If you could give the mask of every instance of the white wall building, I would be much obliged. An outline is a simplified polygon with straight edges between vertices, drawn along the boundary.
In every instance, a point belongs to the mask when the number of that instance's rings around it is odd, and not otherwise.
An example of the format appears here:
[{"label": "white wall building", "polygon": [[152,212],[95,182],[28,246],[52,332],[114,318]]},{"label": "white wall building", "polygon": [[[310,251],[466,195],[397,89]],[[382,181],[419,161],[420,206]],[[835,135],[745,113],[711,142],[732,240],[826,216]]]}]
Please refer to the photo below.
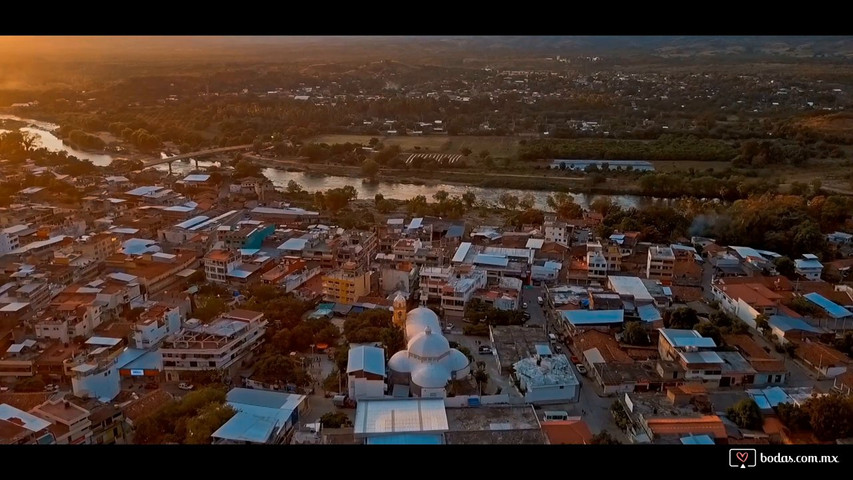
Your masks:
[{"label": "white wall building", "polygon": [[193,372],[211,370],[228,370],[241,364],[242,360],[261,345],[267,324],[262,313],[246,310],[234,310],[208,324],[202,324],[196,320],[187,321],[179,332],[166,338],[159,349],[163,359],[163,365],[167,381],[180,381],[180,372]]},{"label": "white wall building", "polygon": [[803,254],[801,259],[795,260],[795,272],[809,280],[820,280],[823,269],[823,265],[819,261],[817,256],[812,254]]},{"label": "white wall building", "polygon": [[543,345],[542,354],[522,359],[514,364],[515,374],[519,382],[519,386],[524,395],[525,401],[535,404],[550,404],[576,402],[579,396],[580,384],[569,361],[564,354],[552,355],[549,348]]},{"label": "white wall building", "polygon": [[348,362],[347,369],[349,397],[358,400],[365,398],[382,398],[385,394],[385,379],[386,375],[384,349],[371,346],[358,346],[350,349],[348,353]]}]

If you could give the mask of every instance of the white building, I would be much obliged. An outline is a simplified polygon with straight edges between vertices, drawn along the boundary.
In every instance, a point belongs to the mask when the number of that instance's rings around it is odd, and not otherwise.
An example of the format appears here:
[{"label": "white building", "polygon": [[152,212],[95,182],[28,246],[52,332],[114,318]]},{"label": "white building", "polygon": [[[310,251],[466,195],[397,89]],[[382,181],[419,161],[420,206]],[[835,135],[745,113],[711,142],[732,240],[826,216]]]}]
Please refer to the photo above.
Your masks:
[{"label": "white building", "polygon": [[358,402],[355,413],[354,434],[356,438],[362,440],[367,444],[443,444],[443,433],[449,430],[445,403],[443,399],[435,398],[398,398],[396,399],[371,399]]},{"label": "white building", "polygon": [[8,253],[19,248],[20,246],[18,232],[29,229],[26,225],[17,225],[0,230],[0,255]]},{"label": "white building", "polygon": [[347,375],[348,379],[348,391],[349,397],[358,400],[365,398],[382,398],[385,393],[385,379],[386,375],[384,349],[371,346],[358,346],[350,349],[348,353]]},{"label": "white building", "polygon": [[439,299],[447,315],[462,317],[465,305],[471,300],[478,289],[485,288],[487,284],[487,276],[486,271],[470,265],[460,265],[453,267],[422,267],[419,272],[421,293],[422,298]]},{"label": "white building", "polygon": [[853,234],[842,232],[837,231],[827,235],[827,241],[834,244],[839,245],[848,245],[853,244]]},{"label": "white building", "polygon": [[660,357],[665,360],[677,361],[685,371],[685,380],[702,380],[718,383],[722,376],[722,370],[725,362],[714,350],[717,346],[713,339],[701,336],[697,331],[685,329],[671,329],[661,328],[658,347]]},{"label": "white building", "polygon": [[809,280],[820,280],[823,268],[823,266],[816,255],[810,254],[803,254],[803,258],[795,260],[795,272]]},{"label": "white building", "polygon": [[181,325],[181,313],[178,307],[168,307],[164,305],[157,305],[142,314],[138,322],[133,325],[133,329],[131,335],[135,348],[145,350],[156,347],[166,336],[179,332]]},{"label": "white building", "polygon": [[653,279],[657,279],[665,281],[671,281],[674,275],[674,270],[676,258],[672,248],[668,246],[660,246],[652,245],[649,249],[648,253],[646,271],[647,278]]},{"label": "white building", "polygon": [[56,444],[91,444],[92,434],[91,427],[92,423],[89,418],[89,411],[71,402],[60,399],[53,401],[49,400],[31,410],[32,414],[51,423],[55,427],[51,429],[55,436]]},{"label": "white building", "polygon": [[125,351],[121,339],[116,338],[95,336],[88,339],[85,343],[86,349],[70,359],[64,361],[64,371],[71,377],[73,393],[77,396],[83,398],[95,398],[105,402],[109,401],[116,397],[120,390],[120,375],[119,370],[122,356]]},{"label": "white building", "polygon": [[179,332],[166,338],[160,348],[167,381],[180,381],[180,372],[193,372],[211,370],[229,370],[240,365],[242,360],[261,345],[267,324],[262,313],[246,310],[234,310],[208,324],[202,324],[196,319],[189,320]]},{"label": "white building", "polygon": [[519,387],[523,394],[526,402],[536,404],[549,404],[573,402],[578,401],[580,384],[569,361],[564,354],[552,355],[550,349],[547,345],[537,345],[537,356],[524,358],[514,364],[515,374],[519,382]]},{"label": "white building", "polygon": [[208,281],[219,283],[225,283],[229,280],[229,275],[239,268],[242,262],[241,257],[232,251],[224,250],[211,250],[204,258],[205,275]]},{"label": "white building", "polygon": [[565,222],[553,220],[546,220],[544,223],[544,236],[546,242],[553,242],[567,247],[570,246],[572,237],[573,227]]},{"label": "white building", "polygon": [[446,387],[450,381],[464,379],[470,371],[470,361],[466,355],[456,349],[450,348],[448,340],[442,335],[438,316],[429,308],[419,307],[408,312],[405,325],[407,342],[407,349],[395,353],[388,362],[392,384],[408,384],[413,395],[419,397],[446,397]]}]

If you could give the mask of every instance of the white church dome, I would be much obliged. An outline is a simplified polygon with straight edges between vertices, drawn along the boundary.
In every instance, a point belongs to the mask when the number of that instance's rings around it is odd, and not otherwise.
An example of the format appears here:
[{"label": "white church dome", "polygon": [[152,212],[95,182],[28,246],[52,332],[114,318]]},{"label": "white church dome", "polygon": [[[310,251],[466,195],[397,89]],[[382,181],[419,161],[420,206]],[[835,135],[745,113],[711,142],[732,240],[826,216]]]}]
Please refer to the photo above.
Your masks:
[{"label": "white church dome", "polygon": [[411,339],[415,336],[423,332],[426,328],[430,328],[433,332],[440,332],[441,330],[439,319],[435,312],[428,308],[422,307],[418,307],[408,312],[406,320],[406,336],[407,340]]},{"label": "white church dome", "polygon": [[450,380],[450,375],[446,368],[438,364],[422,364],[416,368],[411,377],[412,382],[422,388],[444,388]]},{"label": "white church dome", "polygon": [[414,366],[412,360],[409,356],[408,351],[403,350],[394,354],[388,361],[388,366],[392,371],[400,373],[410,373]]},{"label": "white church dome", "polygon": [[426,327],[422,332],[411,339],[408,344],[408,352],[422,359],[438,359],[448,353],[450,349],[448,340],[440,333],[435,333],[430,327]]},{"label": "white church dome", "polygon": [[455,372],[463,370],[469,366],[470,362],[466,355],[457,349],[451,349],[449,355],[441,360],[439,363],[447,368],[450,372]]}]

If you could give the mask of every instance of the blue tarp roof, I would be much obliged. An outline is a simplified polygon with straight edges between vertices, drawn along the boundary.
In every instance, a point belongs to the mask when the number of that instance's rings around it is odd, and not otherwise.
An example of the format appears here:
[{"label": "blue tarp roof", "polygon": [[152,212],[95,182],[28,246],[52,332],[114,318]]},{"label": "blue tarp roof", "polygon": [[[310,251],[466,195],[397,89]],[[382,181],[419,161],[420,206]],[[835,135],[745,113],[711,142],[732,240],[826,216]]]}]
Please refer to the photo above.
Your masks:
[{"label": "blue tarp roof", "polygon": [[815,333],[824,333],[823,329],[811,325],[802,319],[778,315],[771,315],[768,322],[771,327],[772,327],[785,332],[797,330]]},{"label": "blue tarp roof", "polygon": [[715,443],[713,439],[708,435],[697,435],[693,436],[682,437],[680,440],[682,444],[687,445],[714,445]]},{"label": "blue tarp roof", "polygon": [[806,299],[822,308],[825,311],[833,318],[838,319],[853,316],[853,312],[852,312],[817,293],[810,293],[803,296],[806,298]]},{"label": "blue tarp roof", "polygon": [[624,319],[624,310],[572,310],[562,311],[563,317],[570,323],[574,325],[585,325],[608,324],[613,324],[622,323]]},{"label": "blue tarp roof", "polygon": [[650,304],[638,306],[637,310],[641,320],[644,322],[652,322],[662,320],[662,316],[655,306]]}]

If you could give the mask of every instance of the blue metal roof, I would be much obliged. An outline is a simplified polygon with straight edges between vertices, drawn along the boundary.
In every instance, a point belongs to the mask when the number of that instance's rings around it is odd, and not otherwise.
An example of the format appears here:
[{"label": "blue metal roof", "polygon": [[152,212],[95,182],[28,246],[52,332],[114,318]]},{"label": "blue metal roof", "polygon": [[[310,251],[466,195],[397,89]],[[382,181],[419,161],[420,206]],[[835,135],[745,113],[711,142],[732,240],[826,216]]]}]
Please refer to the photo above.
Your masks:
[{"label": "blue metal roof", "polygon": [[508,258],[505,256],[499,255],[477,254],[475,258],[474,263],[483,265],[494,266],[506,267],[508,264]]},{"label": "blue metal roof", "polygon": [[552,355],[552,351],[548,345],[540,344],[536,344],[535,347],[537,355],[544,356],[548,356]]},{"label": "blue metal roof", "polygon": [[811,325],[802,319],[779,315],[771,315],[768,322],[771,327],[786,332],[794,330],[798,330],[815,333],[824,333],[823,329]]},{"label": "blue metal roof", "polygon": [[853,316],[853,312],[852,312],[817,293],[810,293],[803,296],[808,300],[817,305],[827,312],[832,318],[838,319]]},{"label": "blue metal roof", "polygon": [[640,317],[643,322],[652,322],[662,320],[662,317],[659,311],[652,304],[648,304],[637,307],[637,311]]},{"label": "blue metal roof", "polygon": [[453,225],[449,227],[447,232],[445,236],[449,238],[461,238],[464,233],[464,225]]},{"label": "blue metal roof", "polygon": [[660,332],[669,343],[675,347],[705,347],[710,348],[717,347],[713,339],[701,336],[697,331],[688,329],[669,329],[665,328],[660,330]]},{"label": "blue metal roof", "polygon": [[143,356],[147,353],[147,351],[138,349],[127,348],[116,358],[116,366],[120,369],[133,362]]},{"label": "blue metal roof", "polygon": [[624,319],[624,310],[572,310],[562,311],[563,317],[569,322],[574,325],[584,325],[613,324],[622,323]]},{"label": "blue metal roof", "polygon": [[441,435],[428,435],[406,434],[401,434],[397,435],[389,435],[367,438],[367,445],[439,445],[443,443]]},{"label": "blue metal roof", "polygon": [[158,352],[145,352],[143,355],[122,367],[121,368],[129,369],[152,370],[162,370],[162,355]]},{"label": "blue metal roof", "polygon": [[800,270],[807,269],[822,269],[823,265],[817,260],[809,259],[796,259],[795,262],[795,267]]},{"label": "blue metal roof", "polygon": [[370,346],[359,346],[349,350],[348,355],[347,373],[360,371],[385,376],[385,364],[384,349]]},{"label": "blue metal roof", "polygon": [[250,413],[238,412],[210,436],[215,438],[242,442],[261,443],[266,443],[272,436],[278,422],[274,419],[268,418],[258,417]]},{"label": "blue metal roof", "polygon": [[680,440],[682,444],[687,445],[714,445],[715,443],[713,439],[708,435],[690,435],[692,436],[682,437]]}]

